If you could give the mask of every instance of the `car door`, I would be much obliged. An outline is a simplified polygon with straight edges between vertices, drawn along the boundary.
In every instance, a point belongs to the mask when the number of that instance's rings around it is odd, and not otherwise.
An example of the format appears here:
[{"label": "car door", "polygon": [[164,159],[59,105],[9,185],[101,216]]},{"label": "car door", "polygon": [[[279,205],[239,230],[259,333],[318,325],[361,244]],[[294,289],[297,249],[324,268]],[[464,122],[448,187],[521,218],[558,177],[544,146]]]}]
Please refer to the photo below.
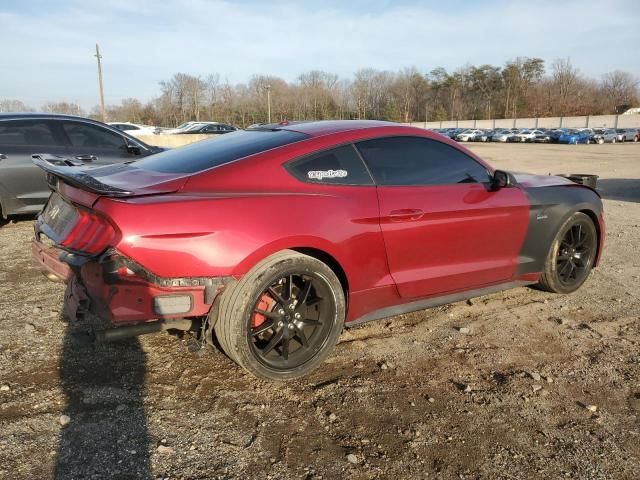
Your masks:
[{"label": "car door", "polygon": [[12,120],[0,121],[0,198],[4,212],[6,215],[34,213],[41,209],[50,193],[46,180],[45,172],[32,163],[31,155],[38,153],[49,153],[66,157],[68,153],[68,146],[63,136],[56,130],[54,122],[44,119],[16,119]]},{"label": "car door", "polygon": [[439,141],[420,137],[389,137],[360,142],[356,144],[376,181],[380,212],[380,219],[390,271],[402,297],[424,297],[469,289],[508,281],[513,277],[528,225],[529,202],[522,190],[517,187],[493,191],[490,187],[490,174],[483,165],[459,149]]},{"label": "car door", "polygon": [[139,158],[131,149],[124,136],[114,131],[93,123],[71,120],[61,121],[62,128],[69,141],[71,157],[84,163],[88,166],[98,166],[129,161]]}]

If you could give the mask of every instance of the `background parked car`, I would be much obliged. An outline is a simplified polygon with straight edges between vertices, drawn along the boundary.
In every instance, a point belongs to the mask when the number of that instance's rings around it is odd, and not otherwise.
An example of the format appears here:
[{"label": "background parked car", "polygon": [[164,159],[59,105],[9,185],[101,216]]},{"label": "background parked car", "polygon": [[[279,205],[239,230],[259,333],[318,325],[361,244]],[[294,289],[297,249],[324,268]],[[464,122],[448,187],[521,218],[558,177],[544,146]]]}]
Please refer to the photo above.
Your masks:
[{"label": "background parked car", "polygon": [[616,131],[617,135],[617,140],[621,142],[628,141],[632,141],[635,135],[632,135],[630,129],[625,129],[619,128],[614,130]]},{"label": "background parked car", "polygon": [[232,132],[237,130],[237,128],[227,124],[215,123],[207,123],[205,124],[195,125],[185,130],[177,133],[180,134],[223,134]]},{"label": "background parked car", "polygon": [[507,142],[509,137],[516,133],[520,132],[519,131],[518,129],[506,129],[504,130],[499,130],[494,133],[491,138],[492,143],[493,142]]},{"label": "background parked car", "polygon": [[31,154],[46,153],[67,157],[77,166],[100,166],[108,164],[127,162],[165,150],[159,147],[150,146],[120,130],[100,122],[80,117],[50,114],[0,114],[0,205],[4,219],[9,215],[36,213],[42,208],[50,193],[44,172],[33,164]]},{"label": "background parked car", "polygon": [[178,127],[174,128],[164,129],[160,131],[160,134],[172,134],[179,133],[197,124],[203,123],[201,122],[192,121],[188,121],[179,125]]},{"label": "background parked car", "polygon": [[599,144],[608,143],[614,143],[618,140],[618,136],[617,132],[613,129],[594,129],[593,133],[590,137],[590,142]]},{"label": "background parked car", "polygon": [[633,142],[637,141],[637,138],[638,130],[633,128],[626,128],[628,129],[623,129],[624,131],[622,135],[623,135],[623,140],[621,141],[628,141]]},{"label": "background parked car", "polygon": [[537,134],[535,136],[532,140],[532,142],[537,143],[552,143],[553,141],[553,136],[555,132],[555,130],[549,130],[543,129]]},{"label": "background parked car", "polygon": [[132,123],[128,122],[110,122],[107,124],[119,130],[124,131],[133,136],[148,135],[154,135],[159,133],[160,129],[157,127]]},{"label": "background parked car", "polygon": [[560,135],[558,139],[558,143],[571,144],[588,144],[589,142],[590,132],[587,130],[582,130],[572,129]]},{"label": "background parked car", "polygon": [[512,134],[508,139],[509,142],[518,142],[522,143],[527,142],[531,142],[535,139],[536,135],[543,133],[543,132],[539,130],[534,130],[524,129],[519,132]]},{"label": "background parked car", "polygon": [[471,139],[471,141],[478,142],[487,142],[491,141],[491,136],[493,135],[494,131],[495,130],[484,130],[479,134],[475,136]]},{"label": "background parked car", "polygon": [[477,135],[481,135],[484,131],[477,129],[468,129],[456,135],[455,138],[458,141],[464,142],[468,141],[472,141]]},{"label": "background parked car", "polygon": [[568,132],[568,129],[556,129],[552,131],[550,135],[551,139],[551,143],[558,143],[559,141],[560,136]]}]

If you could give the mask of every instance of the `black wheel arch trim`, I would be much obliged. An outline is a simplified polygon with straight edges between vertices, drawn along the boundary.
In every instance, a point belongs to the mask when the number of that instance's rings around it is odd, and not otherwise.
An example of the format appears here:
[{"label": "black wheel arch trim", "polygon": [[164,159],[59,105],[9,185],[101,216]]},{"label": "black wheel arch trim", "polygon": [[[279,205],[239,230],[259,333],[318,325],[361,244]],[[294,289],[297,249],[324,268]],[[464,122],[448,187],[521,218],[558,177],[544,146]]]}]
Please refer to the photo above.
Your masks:
[{"label": "black wheel arch trim", "polygon": [[603,213],[602,200],[596,191],[587,187],[570,185],[566,186],[535,187],[522,189],[530,200],[529,222],[527,232],[519,254],[516,276],[543,271],[546,258],[557,233],[566,220],[576,213],[581,212],[587,213],[594,222],[598,236],[598,252],[602,241],[602,234],[598,219]]}]

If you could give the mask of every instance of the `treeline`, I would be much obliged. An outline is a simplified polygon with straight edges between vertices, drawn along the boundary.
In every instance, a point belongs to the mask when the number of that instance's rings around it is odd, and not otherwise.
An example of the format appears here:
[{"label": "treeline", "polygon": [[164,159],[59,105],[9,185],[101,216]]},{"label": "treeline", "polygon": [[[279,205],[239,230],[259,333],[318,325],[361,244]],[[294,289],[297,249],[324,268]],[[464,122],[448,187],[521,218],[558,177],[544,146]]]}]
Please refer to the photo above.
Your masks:
[{"label": "treeline", "polygon": [[[160,83],[160,95],[146,104],[132,97],[107,108],[107,119],[164,126],[174,126],[188,120],[212,120],[231,123],[242,127],[267,120],[267,89],[271,100],[271,121],[319,119],[376,119],[403,122],[528,117],[591,115],[615,113],[616,107],[622,105],[638,105],[640,82],[629,73],[618,71],[607,73],[600,79],[587,78],[566,59],[557,59],[547,67],[542,59],[520,57],[501,66],[485,65],[464,67],[452,72],[439,67],[425,74],[414,67],[395,72],[377,70],[369,68],[358,70],[351,79],[342,79],[337,75],[321,71],[305,72],[292,83],[275,76],[255,75],[248,82],[235,85],[222,81],[218,73],[203,77],[179,73]],[[100,118],[98,107],[86,113],[76,103],[46,103],[43,111],[85,115]],[[28,111],[33,109],[21,102],[0,100],[0,111]]]}]

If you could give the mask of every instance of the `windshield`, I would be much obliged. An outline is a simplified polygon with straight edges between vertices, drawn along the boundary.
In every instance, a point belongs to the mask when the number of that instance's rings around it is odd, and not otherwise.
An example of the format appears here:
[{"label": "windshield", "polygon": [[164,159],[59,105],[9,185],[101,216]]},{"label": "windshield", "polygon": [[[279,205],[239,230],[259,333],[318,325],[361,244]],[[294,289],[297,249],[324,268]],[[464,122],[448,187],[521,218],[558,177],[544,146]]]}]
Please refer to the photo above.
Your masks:
[{"label": "windshield", "polygon": [[226,134],[214,139],[197,142],[189,145],[150,156],[135,162],[134,166],[141,169],[167,173],[196,173],[265,151],[309,138],[307,134],[285,130],[254,130],[250,131],[238,131]]}]

